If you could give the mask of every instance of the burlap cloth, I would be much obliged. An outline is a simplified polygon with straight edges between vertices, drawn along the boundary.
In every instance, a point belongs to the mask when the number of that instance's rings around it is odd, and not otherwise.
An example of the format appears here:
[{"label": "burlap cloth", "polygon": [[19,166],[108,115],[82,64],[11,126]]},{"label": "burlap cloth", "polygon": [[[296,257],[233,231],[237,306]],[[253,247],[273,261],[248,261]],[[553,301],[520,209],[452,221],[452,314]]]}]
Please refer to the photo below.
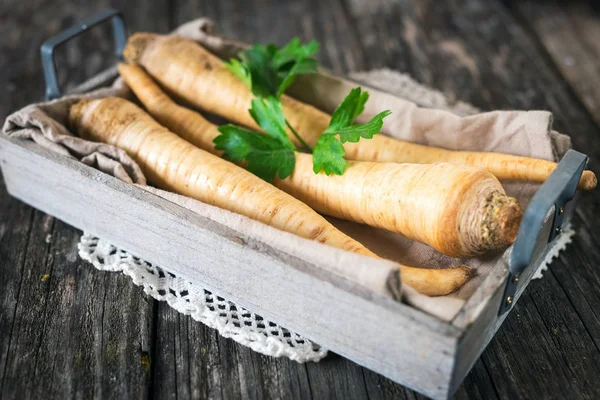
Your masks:
[{"label": "burlap cloth", "polygon": [[[360,120],[367,120],[380,111],[389,108],[393,114],[386,119],[383,133],[400,139],[452,149],[493,151],[558,161],[570,147],[570,139],[551,130],[552,114],[544,111],[496,111],[483,113],[468,104],[448,101],[441,93],[416,83],[407,76],[391,70],[379,70],[349,75],[353,82],[332,76],[325,72],[300,77],[290,89],[291,95],[331,113],[358,80],[366,85],[371,97]],[[226,224],[236,220],[235,228],[247,235],[257,231],[276,248],[285,249],[301,246],[304,240],[240,216],[233,218],[230,212],[194,200],[146,186],[146,181],[139,167],[125,152],[109,145],[89,142],[74,136],[66,126],[69,107],[81,98],[113,96],[132,97],[131,93],[118,78],[112,86],[81,95],[70,95],[54,101],[31,105],[7,117],[2,133],[12,137],[33,140],[40,145],[81,161],[127,182],[132,183],[192,210]],[[440,254],[428,246],[407,239],[397,234],[331,218],[332,223],[382,257],[410,265],[431,268],[441,268],[465,262],[476,270],[475,276],[459,291],[448,296],[433,298],[422,296],[404,284],[402,297],[407,303],[445,320],[450,320],[491,270],[507,262],[511,249],[479,258],[458,260]],[[195,40],[223,58],[233,56],[246,45],[221,37],[214,32],[214,24],[206,19],[198,19],[182,26],[175,32]],[[397,298],[399,294],[389,291],[386,274],[377,273],[372,276],[361,274],[351,277],[354,281],[384,295]],[[539,184],[503,182],[508,193],[518,198],[525,208]],[[343,273],[343,259],[339,250],[315,243],[319,248],[319,257],[334,260],[341,266],[335,273]]]}]

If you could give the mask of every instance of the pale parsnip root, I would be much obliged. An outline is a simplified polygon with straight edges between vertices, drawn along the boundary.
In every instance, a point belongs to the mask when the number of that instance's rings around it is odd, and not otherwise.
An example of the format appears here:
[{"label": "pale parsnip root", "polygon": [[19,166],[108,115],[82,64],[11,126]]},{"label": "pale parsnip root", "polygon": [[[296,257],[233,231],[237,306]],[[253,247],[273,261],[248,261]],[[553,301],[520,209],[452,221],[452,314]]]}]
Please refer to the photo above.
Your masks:
[{"label": "pale parsnip root", "polygon": [[[247,111],[253,96],[249,89],[223,65],[222,61],[191,40],[172,35],[167,36],[145,33],[137,33],[130,38],[124,52],[124,56],[128,61],[142,66],[172,95],[204,110],[215,114],[239,124],[260,130]],[[391,138],[383,135],[377,135],[370,140],[344,144],[347,159],[367,161],[427,164],[425,163],[446,162],[470,165],[487,169],[499,179],[541,182],[545,181],[558,164],[550,161],[488,152],[472,152],[454,151],[416,144]],[[314,107],[282,95],[282,100],[286,117],[290,123],[309,145],[314,146],[319,136],[329,125],[330,116]],[[579,189],[590,190],[596,187],[597,181],[595,174],[591,171],[585,171],[579,183]],[[294,143],[299,144],[295,137],[290,132],[290,137]]]},{"label": "pale parsnip root", "polygon": [[[515,199],[506,196],[502,187],[496,178],[487,171],[472,167],[442,163],[429,165],[357,162],[349,162],[346,172],[341,176],[316,175],[312,170],[312,156],[297,152],[295,169],[291,176],[283,180],[277,180],[273,183],[318,211],[325,214],[393,231],[430,245],[445,254],[456,257],[470,257],[508,245],[514,241],[522,214],[522,210]],[[119,65],[121,74],[140,100],[157,120],[190,142],[209,151],[215,151],[212,140],[219,134],[215,127],[197,113],[174,103],[139,66]]]},{"label": "pale parsnip root", "polygon": [[[121,98],[105,98],[94,100],[83,100],[72,106],[69,116],[69,125],[84,138],[112,144],[123,149],[138,162],[149,180],[158,186],[249,217],[294,234],[353,252],[378,258],[375,254],[337,229],[306,205],[239,167],[197,148],[160,125],[135,105]],[[465,266],[442,270],[423,270],[399,265],[405,282],[412,284],[417,291],[432,296],[445,295],[462,286],[469,278],[469,268]]]},{"label": "pale parsnip root", "polygon": [[93,100],[83,100],[70,107],[69,124],[82,138],[111,144],[123,149],[139,164],[149,181],[161,188],[182,194],[254,219],[288,232],[360,254],[374,256],[372,252],[337,229],[308,206],[243,169],[196,147],[160,125],[134,104],[116,97]]}]

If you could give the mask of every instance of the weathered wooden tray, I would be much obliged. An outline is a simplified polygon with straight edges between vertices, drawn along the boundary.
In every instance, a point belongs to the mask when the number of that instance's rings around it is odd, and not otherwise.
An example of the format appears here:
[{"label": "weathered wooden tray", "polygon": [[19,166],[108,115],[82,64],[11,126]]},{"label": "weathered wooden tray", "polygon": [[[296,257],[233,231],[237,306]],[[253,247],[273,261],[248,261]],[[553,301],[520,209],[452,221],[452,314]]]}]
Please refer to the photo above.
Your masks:
[{"label": "weathered wooden tray", "polygon": [[[103,238],[190,281],[195,282],[348,358],[387,377],[433,398],[447,398],[455,391],[491,339],[526,286],[572,214],[576,187],[588,157],[570,150],[547,182],[543,184],[528,206],[508,265],[500,265],[483,281],[452,322],[444,322],[413,308],[351,283],[323,267],[276,250],[261,242],[242,240],[236,232],[177,205],[76,161],[47,150],[34,143],[0,136],[0,164],[8,192],[13,196],[73,226]],[[113,11],[108,12],[54,37],[51,47],[108,18],[113,18],[117,42],[125,36],[121,17]],[[105,85],[117,76],[114,70],[83,85],[79,90]],[[57,87],[52,85],[53,71],[47,71],[48,95],[57,95]],[[52,49],[46,49],[46,58],[52,62]]]}]

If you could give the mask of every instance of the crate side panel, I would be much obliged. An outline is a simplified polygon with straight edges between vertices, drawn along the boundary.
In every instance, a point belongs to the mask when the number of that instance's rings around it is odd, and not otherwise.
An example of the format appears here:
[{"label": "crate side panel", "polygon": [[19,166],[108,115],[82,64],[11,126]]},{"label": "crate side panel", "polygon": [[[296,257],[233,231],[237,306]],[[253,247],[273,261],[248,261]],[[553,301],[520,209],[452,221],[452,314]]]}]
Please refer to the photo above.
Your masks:
[{"label": "crate side panel", "polygon": [[[506,284],[507,274],[504,272],[502,283],[495,291],[486,305],[477,318],[466,330],[465,334],[459,341],[457,352],[456,366],[452,383],[452,391],[456,390],[464,378],[468,373],[481,354],[485,349],[512,309],[502,315],[498,315],[498,313],[501,302],[506,301],[503,297]],[[552,248],[553,242],[546,245],[539,255],[536,261],[531,263],[523,272],[519,278],[519,284],[513,300],[513,305],[517,302],[526,289],[532,278]],[[568,223],[572,217],[573,207],[576,201],[574,200],[570,202],[570,207],[566,212],[564,223]],[[547,240],[549,231],[546,226],[541,237]],[[550,222],[547,226],[551,226]]]},{"label": "crate side panel", "polygon": [[386,307],[311,275],[309,265],[304,269],[286,264],[267,247],[251,246],[235,237],[235,232],[196,215],[178,206],[71,160],[40,150],[32,151],[32,145],[0,139],[0,160],[8,189],[16,197],[70,224],[106,238],[142,257],[160,265],[168,265],[171,271],[204,286],[229,299],[311,339],[325,347],[398,382],[433,397],[444,398],[448,392],[459,330],[443,323],[432,323],[430,318],[425,320],[407,306],[396,304]]}]

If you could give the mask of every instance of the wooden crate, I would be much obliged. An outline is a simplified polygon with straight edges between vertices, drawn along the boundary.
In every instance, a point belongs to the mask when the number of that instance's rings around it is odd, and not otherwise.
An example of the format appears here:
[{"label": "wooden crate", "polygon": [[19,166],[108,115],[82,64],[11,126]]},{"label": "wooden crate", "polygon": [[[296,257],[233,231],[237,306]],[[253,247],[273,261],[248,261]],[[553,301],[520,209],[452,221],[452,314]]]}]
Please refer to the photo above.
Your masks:
[{"label": "wooden crate", "polygon": [[[8,192],[13,196],[75,227],[106,239],[118,246],[175,274],[198,284],[380,374],[433,398],[447,398],[455,391],[502,323],[559,235],[559,228],[568,222],[573,211],[575,187],[588,158],[571,150],[530,202],[509,262],[499,264],[475,291],[452,322],[445,322],[352,282],[332,272],[330,266],[306,262],[296,256],[274,249],[265,243],[244,237],[240,233],[139,188],[120,181],[104,173],[41,147],[31,141],[18,140],[0,136],[0,164]],[[110,82],[116,74],[113,70],[79,88],[85,90]]]},{"label": "wooden crate", "polygon": [[[501,265],[485,279],[452,322],[444,322],[408,306],[351,283],[329,271],[328,267],[308,263],[291,255],[275,251],[266,244],[244,240],[235,232],[177,205],[74,160],[42,148],[33,142],[0,137],[0,164],[8,192],[13,196],[75,227],[106,239],[119,246],[182,277],[189,279],[346,357],[391,379],[434,398],[446,398],[454,392],[508,314],[499,314],[500,307],[506,300],[504,292],[510,275],[508,265]],[[512,305],[516,302],[552,244],[548,240],[556,214],[551,207],[542,226],[535,258],[519,276],[516,295],[512,296]],[[566,223],[572,213],[572,201],[562,214]],[[517,242],[530,239],[520,234]],[[534,199],[527,209],[535,206]]]}]

